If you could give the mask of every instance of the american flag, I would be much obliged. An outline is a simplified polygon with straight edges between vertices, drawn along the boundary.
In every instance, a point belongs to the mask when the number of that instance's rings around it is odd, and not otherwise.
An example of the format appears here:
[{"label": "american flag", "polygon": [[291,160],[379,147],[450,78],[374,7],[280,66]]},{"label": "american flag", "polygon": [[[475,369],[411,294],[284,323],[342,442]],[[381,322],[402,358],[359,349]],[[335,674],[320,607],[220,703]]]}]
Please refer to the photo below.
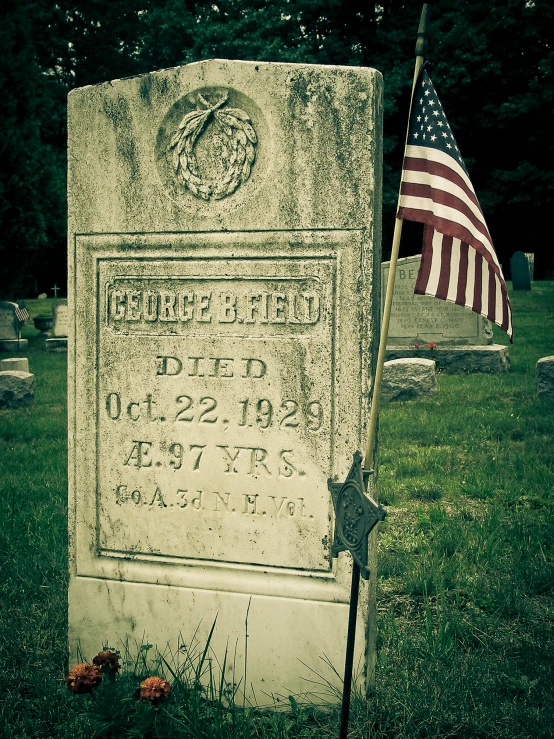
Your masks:
[{"label": "american flag", "polygon": [[419,75],[414,93],[402,174],[397,218],[425,223],[421,264],[415,287],[415,294],[429,295],[467,307],[500,326],[513,339],[511,308],[505,283],[481,209],[464,163],[438,97],[425,67]]},{"label": "american flag", "polygon": [[19,322],[22,324],[30,317],[28,312],[23,302],[20,301],[15,309],[15,314]]}]

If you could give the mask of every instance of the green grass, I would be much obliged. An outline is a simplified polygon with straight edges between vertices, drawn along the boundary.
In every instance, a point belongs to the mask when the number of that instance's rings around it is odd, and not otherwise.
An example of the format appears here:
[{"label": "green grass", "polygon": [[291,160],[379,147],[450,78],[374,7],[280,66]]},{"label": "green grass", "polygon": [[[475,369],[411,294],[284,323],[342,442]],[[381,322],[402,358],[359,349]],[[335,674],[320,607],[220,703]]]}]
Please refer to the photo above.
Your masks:
[{"label": "green grass", "polygon": [[[512,371],[503,375],[439,375],[439,392],[433,399],[389,404],[381,413],[379,486],[388,515],[379,532],[378,657],[375,691],[366,699],[353,700],[350,736],[379,739],[446,738],[545,739],[554,735],[554,401],[536,398],[535,365],[540,356],[554,355],[554,282],[535,282],[531,293],[513,292],[515,343],[511,349]],[[127,670],[115,686],[103,685],[93,697],[69,695],[62,681],[66,672],[66,355],[44,352],[44,343],[31,324],[23,330],[31,346],[24,352],[36,377],[35,400],[31,408],[0,412],[0,562],[2,568],[0,610],[0,737],[225,737],[335,737],[339,714],[294,704],[288,714],[255,713],[221,700],[225,690],[215,674],[210,695],[197,689],[201,651],[189,662],[189,673],[172,675],[170,655],[159,666],[175,684],[174,695],[162,709],[139,708],[131,695],[145,669],[128,659]],[[27,301],[31,316],[49,311],[51,301]],[[507,343],[499,331],[495,340]]]}]

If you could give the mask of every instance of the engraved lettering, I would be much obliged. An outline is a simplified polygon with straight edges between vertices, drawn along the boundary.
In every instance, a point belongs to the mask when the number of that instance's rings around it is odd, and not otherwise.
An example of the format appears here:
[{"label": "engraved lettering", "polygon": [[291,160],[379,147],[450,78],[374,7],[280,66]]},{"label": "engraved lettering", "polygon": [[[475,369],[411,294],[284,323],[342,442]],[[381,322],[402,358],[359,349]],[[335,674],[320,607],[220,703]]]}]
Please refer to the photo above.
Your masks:
[{"label": "engraved lettering", "polygon": [[[140,404],[136,402],[130,402],[127,407],[127,414],[131,421],[135,421],[139,420],[140,416]],[[135,412],[134,408],[139,409]]]},{"label": "engraved lettering", "polygon": [[273,504],[275,508],[275,512],[276,516],[279,516],[287,499],[286,497],[281,497],[280,501],[278,504],[277,499],[275,496],[268,496],[273,502]]},{"label": "engraved lettering", "polygon": [[257,515],[257,504],[258,494],[252,495],[243,494],[244,504],[244,508],[242,513],[252,515]]},{"label": "engraved lettering", "polygon": [[320,300],[318,295],[314,293],[303,293],[305,303],[304,307],[305,311],[304,322],[307,324],[315,324],[320,319]]},{"label": "engraved lettering", "polygon": [[125,291],[119,290],[113,290],[111,294],[111,318],[116,321],[124,320],[125,314]]},{"label": "engraved lettering", "polygon": [[267,370],[267,366],[262,360],[250,358],[244,358],[242,361],[246,362],[245,367],[245,371],[242,377],[250,377],[258,379],[265,376]]},{"label": "engraved lettering", "polygon": [[238,471],[234,465],[234,461],[235,462],[242,448],[243,447],[236,447],[236,453],[233,457],[230,451],[228,446],[218,445],[217,448],[222,449],[225,456],[224,460],[227,466],[226,473],[238,473]]},{"label": "engraved lettering", "polygon": [[120,416],[121,412],[121,401],[120,397],[118,393],[113,392],[107,395],[106,402],[106,409],[108,416],[111,420],[118,420]]},{"label": "engraved lettering", "polygon": [[[213,494],[215,497],[215,511],[223,511],[221,510],[229,511],[229,503],[230,493],[226,493],[222,494],[218,492],[214,492]],[[222,504],[223,508],[220,507]]]},{"label": "engraved lettering", "polygon": [[127,459],[124,463],[125,466],[136,466],[137,468],[146,467],[150,467],[152,464],[152,460],[147,459],[152,446],[151,442],[133,440],[133,447]]},{"label": "engraved lettering", "polygon": [[179,294],[178,305],[179,321],[186,322],[190,321],[193,317],[193,311],[192,306],[194,302],[194,294],[190,292]]},{"label": "engraved lettering", "polygon": [[251,452],[251,457],[250,470],[249,474],[253,476],[260,474],[259,469],[260,467],[264,469],[268,476],[272,476],[270,471],[265,463],[265,458],[266,460],[268,454],[266,450],[261,448],[249,448]]},{"label": "engraved lettering", "polygon": [[160,293],[160,305],[159,320],[166,322],[177,322],[177,317],[175,311],[176,295],[172,293]]},{"label": "engraved lettering", "polygon": [[182,371],[182,362],[178,358],[170,356],[165,356],[157,356],[156,358],[160,363],[158,368],[157,375],[168,375],[172,376],[177,375]]},{"label": "engraved lettering", "polygon": [[286,299],[286,295],[282,293],[274,293],[271,295],[270,318],[270,323],[285,323]]},{"label": "engraved lettering", "polygon": [[146,322],[155,322],[158,317],[158,313],[157,294],[152,291],[144,291],[143,295],[142,306],[143,317]]},{"label": "engraved lettering", "polygon": [[283,477],[288,478],[292,477],[296,471],[296,469],[289,456],[293,454],[293,450],[282,450],[280,454],[279,477]]},{"label": "engraved lettering", "polygon": [[236,319],[236,304],[237,300],[236,296],[226,293],[220,293],[220,304],[219,323],[233,323]]},{"label": "engraved lettering", "polygon": [[142,316],[140,308],[140,303],[141,293],[137,291],[126,290],[126,320],[129,322],[133,322],[140,321]]},{"label": "engraved lettering", "polygon": [[211,322],[212,318],[209,312],[210,304],[212,293],[197,293],[197,299],[195,309],[195,317],[196,321],[201,322]]},{"label": "engraved lettering", "polygon": [[150,506],[152,506],[156,505],[160,507],[167,507],[166,503],[165,503],[163,498],[162,493],[159,487],[157,487],[151,502],[150,501]]}]

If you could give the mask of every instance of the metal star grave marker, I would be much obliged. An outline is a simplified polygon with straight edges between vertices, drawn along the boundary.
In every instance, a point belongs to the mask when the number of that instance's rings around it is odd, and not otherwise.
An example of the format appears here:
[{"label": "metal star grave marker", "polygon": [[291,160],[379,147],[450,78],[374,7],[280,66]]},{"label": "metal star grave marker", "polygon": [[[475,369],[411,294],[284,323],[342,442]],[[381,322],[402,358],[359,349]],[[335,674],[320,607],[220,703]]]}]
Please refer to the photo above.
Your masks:
[{"label": "metal star grave marker", "polygon": [[360,452],[356,451],[353,458],[353,463],[344,483],[336,483],[329,479],[328,485],[333,501],[335,513],[335,524],[334,539],[332,547],[332,556],[336,558],[340,552],[348,550],[359,568],[361,576],[365,579],[369,579],[370,573],[368,566],[368,535],[378,522],[385,519],[386,511],[366,494],[366,482],[363,477],[373,473],[362,471],[362,456]]}]

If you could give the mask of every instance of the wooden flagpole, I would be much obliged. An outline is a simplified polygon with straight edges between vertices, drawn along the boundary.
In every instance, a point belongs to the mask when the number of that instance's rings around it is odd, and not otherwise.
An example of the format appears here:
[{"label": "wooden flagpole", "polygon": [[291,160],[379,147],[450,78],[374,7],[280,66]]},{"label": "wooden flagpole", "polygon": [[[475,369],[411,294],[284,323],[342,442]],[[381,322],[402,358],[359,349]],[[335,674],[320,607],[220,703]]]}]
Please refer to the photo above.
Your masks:
[{"label": "wooden flagpole", "polygon": [[[386,350],[397,263],[403,223],[402,219],[396,218],[391,255],[389,272],[382,320],[380,342],[374,383],[373,394],[365,451],[363,461],[363,472],[368,472],[374,468],[373,454],[380,403],[381,386]],[[414,89],[427,49],[427,34],[429,14],[429,4],[425,3],[422,9],[415,50],[416,57],[408,122],[409,127]]]}]

